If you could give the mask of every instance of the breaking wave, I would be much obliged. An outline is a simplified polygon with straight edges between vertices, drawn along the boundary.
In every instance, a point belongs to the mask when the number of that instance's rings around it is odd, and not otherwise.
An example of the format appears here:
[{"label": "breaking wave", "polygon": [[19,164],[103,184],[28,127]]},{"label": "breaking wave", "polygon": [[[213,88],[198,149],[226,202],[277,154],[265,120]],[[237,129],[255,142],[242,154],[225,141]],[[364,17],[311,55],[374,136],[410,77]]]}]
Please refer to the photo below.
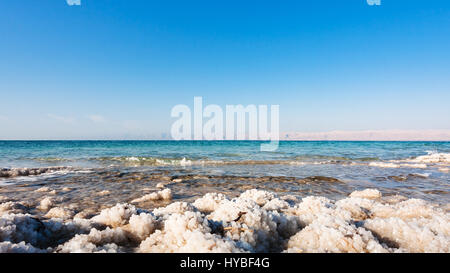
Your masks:
[{"label": "breaking wave", "polygon": [[431,151],[427,151],[428,155],[419,156],[415,158],[407,160],[405,160],[411,162],[416,163],[422,163],[441,164],[450,164],[450,153],[439,153]]},{"label": "breaking wave", "polygon": [[401,167],[408,168],[418,168],[423,169],[429,167],[425,164],[401,164],[389,162],[373,162],[369,163],[369,166],[375,167],[388,168],[403,168]]},{"label": "breaking wave", "polygon": [[104,157],[91,159],[93,160],[107,162],[117,162],[124,163],[130,165],[176,165],[185,166],[192,165],[192,161],[185,158],[179,159],[163,158],[145,157],[129,156],[126,156],[122,157]]},{"label": "breaking wave", "polygon": [[418,156],[413,158],[404,159],[396,160],[392,160],[385,162],[379,161],[381,162],[370,162],[369,166],[375,167],[388,168],[417,168],[424,169],[430,166],[437,166],[439,171],[444,172],[449,169],[444,167],[449,166],[450,162],[450,153],[439,153],[431,151],[427,151],[427,155]]},{"label": "breaking wave", "polygon": [[439,165],[448,166],[450,162],[450,154],[446,153],[433,153],[431,152],[427,155],[409,159],[393,160],[383,161],[378,158],[367,157],[359,158],[352,158],[332,156],[322,156],[318,155],[310,156],[297,156],[293,158],[289,158],[276,160],[237,160],[187,159],[185,157],[178,159],[146,157],[106,157],[93,160],[117,162],[123,163],[126,165],[154,165],[158,166],[171,165],[183,166],[200,165],[325,165],[329,164],[348,165],[358,165],[385,168],[413,168],[424,169],[431,165]]}]

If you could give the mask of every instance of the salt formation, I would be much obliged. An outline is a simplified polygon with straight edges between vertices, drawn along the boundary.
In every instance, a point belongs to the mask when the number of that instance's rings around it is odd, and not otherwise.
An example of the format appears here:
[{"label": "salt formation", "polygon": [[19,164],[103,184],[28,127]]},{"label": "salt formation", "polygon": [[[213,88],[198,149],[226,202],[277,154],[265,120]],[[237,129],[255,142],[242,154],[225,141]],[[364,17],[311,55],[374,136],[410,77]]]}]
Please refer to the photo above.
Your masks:
[{"label": "salt formation", "polygon": [[108,190],[104,190],[99,192],[95,195],[100,196],[105,196],[110,194],[112,193]]},{"label": "salt formation", "polygon": [[127,204],[118,204],[111,208],[102,210],[100,214],[92,218],[92,221],[100,223],[106,225],[110,226],[115,227],[121,226],[127,223],[130,217],[137,212],[136,208],[132,205]]},{"label": "salt formation", "polygon": [[193,204],[196,208],[202,212],[209,213],[217,209],[220,203],[225,200],[227,199],[226,196],[220,193],[207,193],[207,194],[203,196],[203,197],[196,200]]},{"label": "salt formation", "polygon": [[319,214],[309,225],[293,236],[289,240],[287,252],[388,252],[376,239],[370,232],[360,227],[359,228],[345,220],[335,216]]},{"label": "salt formation", "polygon": [[135,214],[130,217],[128,230],[135,235],[138,239],[143,240],[147,238],[148,236],[154,232],[158,224],[156,219],[152,214],[146,213],[142,213],[138,215]]},{"label": "salt formation", "polygon": [[172,198],[172,193],[170,189],[165,189],[163,190],[145,195],[140,198],[135,199],[130,202],[132,203],[137,203],[149,201],[166,200],[171,200]]},{"label": "salt formation", "polygon": [[53,200],[51,198],[47,197],[43,198],[45,199],[42,199],[38,207],[37,208],[44,211],[48,211],[53,205]]},{"label": "salt formation", "polygon": [[9,201],[0,204],[0,216],[7,213],[25,213],[27,209],[23,204],[15,202]]},{"label": "salt formation", "polygon": [[29,214],[24,214],[20,213],[16,214],[10,213],[1,215],[0,220],[0,252],[45,252],[52,251],[54,246],[58,245],[77,234],[88,232],[93,226],[88,220],[69,220],[64,222],[60,219],[41,220]]},{"label": "salt formation", "polygon": [[[177,202],[148,211],[137,208],[133,205],[124,203],[97,212],[93,210],[76,211],[76,206],[57,206],[48,196],[40,201],[40,211],[44,210],[44,217],[28,214],[35,210],[20,203],[5,199],[0,205],[0,252],[446,252],[450,252],[450,216],[446,210],[419,199],[410,199],[400,196],[383,197],[376,188],[353,192],[346,198],[336,201],[317,196],[308,196],[299,201],[294,198],[281,198],[270,192],[253,189],[246,191],[239,196],[231,199],[220,193],[209,193],[191,203]],[[152,194],[152,198],[144,196],[141,200],[160,200],[173,196],[171,191],[166,189]]]},{"label": "salt formation", "polygon": [[43,192],[48,193],[54,195],[57,193],[56,190],[52,190],[48,187],[44,186],[45,187],[42,187],[34,191],[35,192]]},{"label": "salt formation", "polygon": [[15,244],[8,241],[4,241],[6,242],[0,242],[0,253],[45,253],[46,251],[33,247],[31,244],[27,244],[23,242],[23,241],[18,244]]},{"label": "salt formation", "polygon": [[74,213],[70,210],[65,208],[57,207],[55,207],[51,209],[46,213],[45,217],[50,218],[58,218],[67,219],[73,217]]},{"label": "salt formation", "polygon": [[231,240],[212,233],[212,230],[206,218],[199,212],[188,211],[183,214],[171,214],[164,223],[164,229],[156,231],[144,240],[140,245],[138,251],[143,252],[238,252],[239,250]]},{"label": "salt formation", "polygon": [[380,192],[378,190],[374,189],[366,189],[362,191],[355,191],[350,194],[350,197],[356,197],[374,199],[379,198],[382,196]]},{"label": "salt formation", "polygon": [[118,252],[119,248],[117,244],[123,244],[128,242],[128,240],[125,231],[120,228],[111,229],[109,227],[102,231],[92,228],[89,234],[77,235],[73,238],[67,242],[61,245],[56,248],[56,252],[69,253],[102,253],[100,252],[106,253],[111,252],[113,253]]},{"label": "salt formation", "polygon": [[36,192],[49,192],[50,190],[50,188],[45,186],[40,188],[39,188],[34,191]]}]

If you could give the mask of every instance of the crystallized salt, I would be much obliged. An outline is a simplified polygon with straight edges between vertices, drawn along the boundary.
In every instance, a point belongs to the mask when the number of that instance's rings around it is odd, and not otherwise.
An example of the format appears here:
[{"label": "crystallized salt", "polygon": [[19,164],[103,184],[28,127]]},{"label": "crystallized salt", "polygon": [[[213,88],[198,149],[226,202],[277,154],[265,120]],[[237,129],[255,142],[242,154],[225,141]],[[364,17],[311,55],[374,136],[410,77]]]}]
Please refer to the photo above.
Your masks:
[{"label": "crystallized salt", "polygon": [[114,227],[121,226],[127,223],[130,217],[137,212],[136,208],[132,205],[123,203],[124,204],[118,204],[111,208],[102,210],[100,214],[92,218],[92,221],[100,223],[106,225]]},{"label": "crystallized salt", "polygon": [[[446,210],[419,199],[409,199],[399,196],[383,197],[376,188],[352,192],[349,197],[336,201],[324,197],[310,196],[298,201],[294,198],[281,198],[270,192],[257,190],[249,190],[232,199],[220,193],[209,193],[191,203],[177,202],[149,211],[141,210],[130,204],[123,203],[97,212],[93,207],[80,212],[75,205],[56,206],[54,200],[48,197],[41,200],[39,210],[46,212],[44,218],[26,213],[34,210],[20,203],[8,200],[0,204],[0,252],[443,252],[450,253],[450,215]],[[172,198],[172,192],[166,189],[151,194],[157,195],[157,200]],[[141,200],[155,200],[145,196]]]},{"label": "crystallized salt", "polygon": [[382,195],[378,190],[374,189],[366,189],[362,191],[355,191],[350,194],[350,197],[356,197],[372,199],[380,198]]},{"label": "crystallized salt", "polygon": [[170,189],[165,189],[160,191],[151,193],[143,196],[139,198],[132,200],[131,203],[137,203],[149,201],[166,200],[171,200],[172,198],[172,193]]},{"label": "crystallized salt", "polygon": [[73,217],[74,213],[70,210],[65,208],[57,207],[53,207],[55,208],[50,209],[45,216],[45,217],[50,218],[60,218],[67,219]]},{"label": "crystallized salt", "polygon": [[47,197],[43,199],[42,199],[38,207],[37,208],[44,211],[48,211],[54,204],[53,203],[53,199],[48,197]]},{"label": "crystallized salt", "polygon": [[35,190],[35,192],[49,192],[50,190],[50,188],[45,186],[43,187],[42,187],[38,189]]}]

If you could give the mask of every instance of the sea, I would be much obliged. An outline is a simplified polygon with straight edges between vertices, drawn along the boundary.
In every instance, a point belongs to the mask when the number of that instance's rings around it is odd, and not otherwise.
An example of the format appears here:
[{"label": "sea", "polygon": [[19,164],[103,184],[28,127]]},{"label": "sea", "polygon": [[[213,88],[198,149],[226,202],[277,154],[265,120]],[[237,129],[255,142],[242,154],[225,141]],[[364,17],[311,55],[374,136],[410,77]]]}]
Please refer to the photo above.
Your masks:
[{"label": "sea", "polygon": [[[377,189],[384,195],[400,195],[410,198],[418,198],[445,205],[450,201],[450,142],[382,141],[280,141],[278,150],[270,152],[260,151],[261,141],[0,141],[0,194],[16,199],[26,200],[38,188],[47,186],[63,194],[65,199],[83,206],[85,202],[104,206],[127,201],[142,195],[147,189],[155,189],[159,182],[171,187],[174,201],[190,201],[209,192],[218,192],[233,196],[253,188],[271,191],[281,195],[293,195],[299,197],[315,195],[336,199],[345,197],[353,191],[371,188]],[[98,195],[97,192],[109,192],[109,195]],[[70,187],[70,192],[59,190]]]}]

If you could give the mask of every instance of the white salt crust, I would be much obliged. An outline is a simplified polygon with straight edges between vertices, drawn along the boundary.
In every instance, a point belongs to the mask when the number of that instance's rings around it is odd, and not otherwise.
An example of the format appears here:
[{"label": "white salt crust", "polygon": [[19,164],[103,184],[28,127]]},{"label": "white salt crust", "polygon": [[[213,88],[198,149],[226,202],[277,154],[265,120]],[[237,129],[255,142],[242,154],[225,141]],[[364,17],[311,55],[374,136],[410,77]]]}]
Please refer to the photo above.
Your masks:
[{"label": "white salt crust", "polygon": [[44,197],[46,198],[42,199],[38,207],[37,208],[44,211],[47,211],[54,205],[53,200],[53,199],[49,197]]},{"label": "white salt crust", "polygon": [[108,190],[104,190],[99,192],[95,195],[100,196],[105,196],[110,194],[112,193]]},{"label": "white salt crust", "polygon": [[[167,206],[148,211],[137,208],[133,205],[124,203],[103,210],[89,219],[81,219],[75,215],[74,207],[56,207],[50,198],[44,198],[40,203],[40,209],[47,211],[43,219],[27,213],[33,210],[17,202],[8,201],[0,204],[0,252],[268,252],[450,252],[450,216],[446,211],[422,200],[397,197],[383,198],[378,190],[368,189],[363,191],[354,192],[348,197],[335,202],[324,197],[310,196],[296,202],[289,198],[288,202],[267,191],[249,190],[232,199],[220,193],[209,193],[191,203],[183,202],[174,202]],[[173,194],[163,190],[156,193],[161,196],[158,200]]]},{"label": "white salt crust", "polygon": [[40,188],[39,188],[34,191],[36,192],[49,192],[50,190],[50,188],[45,186]]},{"label": "white salt crust", "polygon": [[135,199],[130,202],[132,203],[137,203],[149,201],[166,200],[171,200],[172,198],[172,193],[170,189],[165,189],[160,191],[151,193],[143,196],[140,198]]}]

